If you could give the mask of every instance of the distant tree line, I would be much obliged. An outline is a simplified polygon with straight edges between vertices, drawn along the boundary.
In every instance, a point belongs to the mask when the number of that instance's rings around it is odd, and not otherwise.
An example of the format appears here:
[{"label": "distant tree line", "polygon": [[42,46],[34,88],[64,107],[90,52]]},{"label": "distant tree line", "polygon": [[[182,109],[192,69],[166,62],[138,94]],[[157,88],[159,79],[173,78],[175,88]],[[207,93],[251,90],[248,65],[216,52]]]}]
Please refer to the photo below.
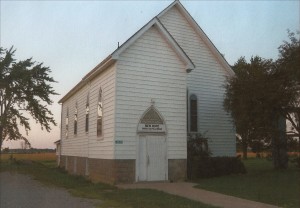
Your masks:
[{"label": "distant tree line", "polygon": [[11,149],[7,147],[5,148],[3,148],[2,153],[9,154],[13,153],[16,154],[22,154],[39,153],[51,153],[55,152],[55,149],[51,149],[45,148],[44,149],[38,148],[20,149],[21,148],[17,149],[11,148],[13,149]]}]

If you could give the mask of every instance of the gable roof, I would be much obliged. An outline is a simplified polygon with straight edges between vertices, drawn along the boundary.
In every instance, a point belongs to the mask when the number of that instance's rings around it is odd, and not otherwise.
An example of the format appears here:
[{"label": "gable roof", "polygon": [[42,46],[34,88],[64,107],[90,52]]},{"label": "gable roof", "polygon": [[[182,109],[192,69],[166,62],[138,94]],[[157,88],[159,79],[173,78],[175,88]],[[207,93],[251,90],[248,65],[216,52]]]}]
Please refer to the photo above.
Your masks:
[{"label": "gable roof", "polygon": [[185,64],[186,68],[186,72],[188,73],[194,69],[195,69],[195,65],[185,52],[176,41],[172,36],[166,29],[157,17],[155,17],[151,20],[138,31],[119,47],[110,55],[106,58],[86,75],[83,78],[80,82],[67,93],[64,97],[59,100],[59,104],[65,101],[86,84],[90,81],[96,76],[104,70],[110,66],[118,60],[120,55],[129,47],[140,37],[153,26],[158,30],[174,51]]},{"label": "gable roof", "polygon": [[179,1],[180,0],[176,0],[151,20],[119,47],[110,55],[107,57],[86,75],[82,79],[79,83],[68,92],[64,97],[59,100],[59,104],[65,101],[95,77],[103,71],[113,64],[118,60],[120,55],[129,47],[140,37],[153,26],[156,28],[165,39],[174,51],[185,64],[187,74],[191,71],[196,68],[196,67],[192,61],[186,53],[180,46],[164,26],[158,19],[173,7],[176,6],[199,35],[219,61],[225,69],[231,76],[235,74],[227,62],[210,40],[196,22]]},{"label": "gable roof", "polygon": [[186,65],[186,71],[189,72],[195,68],[195,65],[185,52],[179,45],[169,32],[166,29],[157,17],[155,17],[151,20],[144,26],[131,37],[123,44],[116,50],[111,54],[112,58],[116,60],[120,57],[119,56],[139,38],[147,31],[152,27],[154,26],[166,40],[174,51],[179,57]]},{"label": "gable roof", "polygon": [[212,42],[193,18],[180,2],[179,0],[176,0],[172,3],[165,9],[157,15],[158,18],[162,17],[164,14],[168,12],[171,8],[176,7],[179,11],[186,19],[200,37],[204,42],[210,50],[215,56],[220,63],[224,68],[229,75],[232,76],[235,74],[226,60],[221,54]]}]

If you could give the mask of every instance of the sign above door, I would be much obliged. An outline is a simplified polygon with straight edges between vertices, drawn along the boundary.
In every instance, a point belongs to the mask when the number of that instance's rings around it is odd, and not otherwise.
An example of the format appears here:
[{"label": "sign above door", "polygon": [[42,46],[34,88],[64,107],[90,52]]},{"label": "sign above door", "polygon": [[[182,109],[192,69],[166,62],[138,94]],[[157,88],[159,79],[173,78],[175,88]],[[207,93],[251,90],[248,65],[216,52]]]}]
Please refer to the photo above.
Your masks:
[{"label": "sign above door", "polygon": [[166,132],[166,128],[165,123],[163,119],[153,105],[151,105],[144,113],[139,122],[137,131],[139,132],[137,133],[164,133]]}]

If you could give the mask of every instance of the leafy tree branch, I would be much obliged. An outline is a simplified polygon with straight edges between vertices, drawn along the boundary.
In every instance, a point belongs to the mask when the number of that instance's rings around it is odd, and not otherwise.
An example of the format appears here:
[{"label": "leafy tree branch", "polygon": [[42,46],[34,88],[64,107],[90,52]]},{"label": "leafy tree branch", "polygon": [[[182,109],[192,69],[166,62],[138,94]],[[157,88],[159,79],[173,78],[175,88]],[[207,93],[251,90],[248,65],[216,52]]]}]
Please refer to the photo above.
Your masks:
[{"label": "leafy tree branch", "polygon": [[30,130],[30,126],[29,119],[23,112],[27,112],[33,120],[40,124],[42,129],[46,129],[49,133],[51,129],[51,125],[56,125],[52,112],[47,107],[53,103],[50,97],[52,95],[58,95],[50,84],[56,81],[49,75],[51,72],[50,68],[43,66],[43,63],[36,63],[31,58],[24,60],[18,61],[14,58],[15,50],[12,46],[9,50],[0,48],[0,148],[4,140],[23,140],[29,144],[28,139],[20,133],[20,126],[27,132]]}]

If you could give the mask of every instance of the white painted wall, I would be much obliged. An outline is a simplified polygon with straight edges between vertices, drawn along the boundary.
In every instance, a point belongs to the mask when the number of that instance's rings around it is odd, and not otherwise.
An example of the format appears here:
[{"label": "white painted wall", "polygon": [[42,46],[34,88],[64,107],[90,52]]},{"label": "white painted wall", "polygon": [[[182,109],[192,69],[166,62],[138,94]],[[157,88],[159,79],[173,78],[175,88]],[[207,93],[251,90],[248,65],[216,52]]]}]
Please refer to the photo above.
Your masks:
[{"label": "white painted wall", "polygon": [[205,44],[204,42],[176,7],[173,7],[163,15],[160,19],[162,23],[196,65],[196,69],[188,74],[187,83],[189,91],[189,94],[196,94],[198,99],[198,131],[202,132],[207,132],[207,134],[212,140],[209,145],[212,151],[214,156],[226,155],[233,156],[235,155],[235,130],[230,117],[223,109],[224,90],[223,86],[225,83],[225,77],[227,73],[217,59]]},{"label": "white painted wall", "polygon": [[[112,159],[114,158],[114,126],[115,94],[115,73],[116,69],[115,65],[112,65],[94,79],[89,82],[66,101],[63,103],[62,114],[62,155],[76,156],[93,158]],[[103,137],[97,137],[97,112],[98,94],[101,85],[103,96]],[[86,99],[89,92],[89,106],[90,110],[89,117],[89,132],[85,133],[85,117]],[[76,100],[78,107],[78,124],[77,135],[74,135],[74,118],[75,106]],[[65,125],[66,109],[69,108],[69,135],[67,139],[65,136]]]},{"label": "white painted wall", "polygon": [[137,126],[140,118],[150,105],[152,99],[154,99],[156,108],[164,118],[167,128],[167,137],[168,159],[179,159],[186,158],[186,74],[184,65],[177,56],[154,26],[146,32],[133,44],[121,54],[117,64],[116,99],[116,140],[120,140],[124,144],[116,144],[115,149],[115,153],[116,159],[135,159],[137,156]]},{"label": "white painted wall", "polygon": [[[137,126],[140,118],[151,103],[152,98],[155,102],[155,107],[165,119],[167,130],[167,139],[168,159],[186,159],[187,108],[186,103],[186,92],[187,86],[190,94],[196,94],[198,98],[198,128],[202,133],[206,132],[212,140],[209,145],[214,155],[235,155],[235,131],[230,118],[223,109],[224,90],[223,86],[227,73],[217,59],[177,9],[175,6],[160,18],[162,23],[196,65],[196,69],[189,74],[186,74],[184,65],[156,28],[154,26],[146,32],[135,42],[121,54],[116,64],[107,69],[63,103],[62,112],[62,155],[68,155],[95,158],[112,159],[137,159]],[[104,110],[103,114],[104,138],[98,138],[96,129],[98,92],[102,86]],[[89,133],[85,134],[85,114],[86,98],[88,91],[90,95],[90,122]],[[78,136],[73,135],[74,109],[76,100],[78,104]],[[65,119],[67,106],[69,110],[69,136],[65,139]],[[122,144],[115,144],[115,141],[122,141]]]},{"label": "white painted wall", "polygon": [[[297,132],[294,128],[292,124],[289,120],[286,120],[286,131],[290,134],[297,134]],[[295,123],[297,123],[296,118],[294,113],[289,114],[291,115],[292,119]]]}]

